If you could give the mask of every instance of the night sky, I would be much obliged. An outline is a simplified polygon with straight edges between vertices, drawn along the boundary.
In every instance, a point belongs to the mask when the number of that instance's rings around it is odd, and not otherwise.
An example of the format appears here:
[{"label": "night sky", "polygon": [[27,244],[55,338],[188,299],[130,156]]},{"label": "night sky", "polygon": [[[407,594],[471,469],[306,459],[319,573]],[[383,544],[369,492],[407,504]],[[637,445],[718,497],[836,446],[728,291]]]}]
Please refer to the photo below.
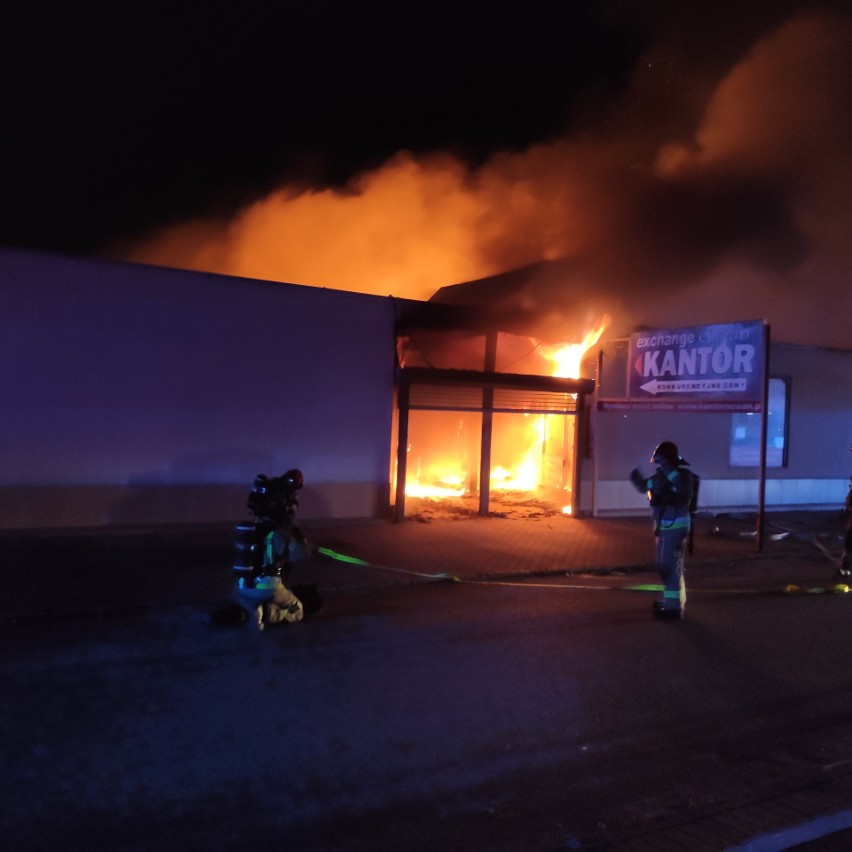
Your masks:
[{"label": "night sky", "polygon": [[807,297],[811,310],[800,339],[852,348],[848,322],[852,251],[852,20],[849,2],[786,0],[682,3],[675,0],[603,0],[599,2],[418,4],[290,3],[149,3],[123,2],[28,3],[4,12],[2,31],[2,204],[0,245],[141,261],[276,280],[427,299],[437,288],[548,260],[571,261],[588,290],[717,301],[719,293],[748,291],[787,305]]}]

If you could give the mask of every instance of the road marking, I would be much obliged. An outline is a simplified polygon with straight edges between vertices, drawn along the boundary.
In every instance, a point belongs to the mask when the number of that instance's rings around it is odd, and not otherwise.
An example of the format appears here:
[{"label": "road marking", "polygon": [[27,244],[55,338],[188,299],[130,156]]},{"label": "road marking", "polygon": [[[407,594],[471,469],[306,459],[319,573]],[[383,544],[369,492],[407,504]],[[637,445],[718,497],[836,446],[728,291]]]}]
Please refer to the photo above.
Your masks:
[{"label": "road marking", "polygon": [[818,818],[804,823],[774,832],[770,832],[751,839],[745,843],[734,847],[729,847],[725,852],[780,852],[794,846],[821,838],[852,827],[852,810],[846,810],[835,814]]}]

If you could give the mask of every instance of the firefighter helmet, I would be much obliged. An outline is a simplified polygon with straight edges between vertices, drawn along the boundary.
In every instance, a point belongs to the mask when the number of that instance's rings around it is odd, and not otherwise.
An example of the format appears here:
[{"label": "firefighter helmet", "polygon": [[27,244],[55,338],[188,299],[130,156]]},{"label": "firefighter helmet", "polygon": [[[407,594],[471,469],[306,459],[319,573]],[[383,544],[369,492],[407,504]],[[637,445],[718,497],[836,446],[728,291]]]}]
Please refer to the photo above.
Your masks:
[{"label": "firefighter helmet", "polygon": [[676,443],[669,441],[664,441],[655,448],[650,461],[654,464],[659,464],[664,462],[673,468],[685,462],[680,456]]},{"label": "firefighter helmet", "polygon": [[289,487],[297,490],[302,488],[304,484],[304,477],[302,473],[299,469],[289,469],[283,476],[284,480]]}]

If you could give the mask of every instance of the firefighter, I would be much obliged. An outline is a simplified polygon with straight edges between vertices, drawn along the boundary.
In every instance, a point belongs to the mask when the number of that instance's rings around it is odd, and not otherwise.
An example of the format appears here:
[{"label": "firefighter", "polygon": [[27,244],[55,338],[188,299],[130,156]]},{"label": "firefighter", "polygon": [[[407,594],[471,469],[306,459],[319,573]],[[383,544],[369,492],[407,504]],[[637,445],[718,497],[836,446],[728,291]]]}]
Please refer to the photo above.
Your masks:
[{"label": "firefighter", "polygon": [[[849,488],[844,505],[845,528],[844,543],[844,548],[838,568],[838,573],[841,578],[849,578],[852,571],[849,564],[852,563],[852,479],[850,477]],[[849,451],[852,452],[852,446]]]},{"label": "firefighter", "polygon": [[661,620],[682,619],[686,597],[684,577],[686,543],[691,529],[691,509],[694,503],[695,482],[691,471],[686,469],[688,462],[680,456],[677,445],[670,441],[663,441],[654,450],[651,461],[657,469],[650,477],[646,477],[636,467],[630,472],[630,480],[637,489],[647,495],[652,511],[656,541],[656,560],[663,586],[663,600],[653,602],[653,616]]},{"label": "firefighter", "polygon": [[[295,509],[298,504],[297,491],[303,487],[304,478],[300,470],[292,469],[279,477],[269,478],[262,474],[257,476],[247,502],[248,508],[255,517],[254,522],[239,524],[236,529],[235,544],[237,550],[234,571],[237,578],[234,603],[213,614],[214,623],[229,624],[255,620],[262,630],[265,625],[300,622],[305,614],[305,604],[288,584],[290,562],[307,559],[311,550],[295,517]],[[297,590],[310,595],[308,611],[316,611],[319,607],[319,597],[313,587],[305,586]]]},{"label": "firefighter", "polygon": [[261,630],[267,624],[300,622],[304,616],[304,609],[301,601],[285,583],[289,566],[289,540],[278,525],[260,517],[255,525],[262,555],[262,564],[254,583],[237,582],[236,601],[245,609],[254,615]]}]

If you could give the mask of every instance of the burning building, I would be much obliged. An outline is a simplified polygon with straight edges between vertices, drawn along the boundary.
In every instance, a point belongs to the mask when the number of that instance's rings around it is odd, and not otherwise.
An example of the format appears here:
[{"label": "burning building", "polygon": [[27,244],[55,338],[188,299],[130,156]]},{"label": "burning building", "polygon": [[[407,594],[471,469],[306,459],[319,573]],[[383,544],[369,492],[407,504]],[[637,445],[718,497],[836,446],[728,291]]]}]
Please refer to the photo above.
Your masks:
[{"label": "burning building", "polygon": [[[506,346],[504,366],[515,359],[540,375],[552,373],[543,357],[562,352],[583,352],[574,375],[593,380],[594,391],[580,418],[579,443],[566,453],[566,464],[573,464],[576,485],[575,510],[581,514],[628,514],[641,510],[641,497],[625,487],[624,473],[636,466],[647,468],[650,449],[663,440],[675,440],[702,476],[702,505],[711,510],[752,509],[759,503],[759,453],[762,407],[767,409],[766,436],[768,467],[765,480],[766,506],[824,508],[842,504],[847,484],[850,411],[848,401],[852,396],[852,352],[847,348],[807,345],[774,338],[766,354],[766,386],[764,400],[751,411],[737,411],[726,405],[626,405],[606,397],[624,395],[631,365],[627,363],[629,335],[641,329],[673,329],[700,325],[736,323],[749,319],[742,311],[767,309],[780,319],[781,335],[789,335],[789,305],[778,309],[757,286],[734,299],[701,297],[691,288],[651,303],[641,293],[631,299],[627,291],[596,278],[575,261],[541,262],[498,275],[440,289],[430,301],[466,311],[473,316],[490,315],[502,328],[511,329],[513,321],[522,322],[533,360],[519,356],[517,347]],[[543,341],[576,340],[575,346],[564,348]],[[766,324],[767,345],[771,325]]]},{"label": "burning building", "polygon": [[603,317],[596,327],[578,335],[576,341],[548,341],[536,336],[537,317],[521,310],[510,313],[474,310],[439,301],[412,305],[397,326],[399,362],[397,451],[392,479],[395,483],[395,516],[400,520],[405,514],[406,499],[440,501],[451,508],[489,514],[493,495],[499,495],[502,503],[531,505],[536,512],[573,514],[582,484],[578,454],[587,444],[587,397],[594,391],[594,382],[584,374],[584,358],[605,330],[609,317]]},{"label": "burning building", "polygon": [[[517,271],[507,277],[442,290],[426,302],[163,268],[3,250],[0,254],[0,337],[5,351],[0,381],[0,517],[4,529],[232,521],[242,515],[247,488],[259,472],[274,475],[296,466],[306,473],[300,513],[304,520],[406,517],[439,495],[461,513],[506,512],[507,504],[550,515],[642,514],[646,507],[625,477],[633,466],[647,467],[650,449],[663,438],[676,441],[702,478],[702,508],[712,511],[756,507],[758,419],[750,414],[601,409],[600,403],[614,376],[624,378],[624,331],[638,328],[641,308],[592,289],[541,311],[532,277],[565,275],[557,264]],[[840,506],[848,483],[852,351],[772,341],[769,363],[770,419],[767,508]],[[691,324],[736,318],[695,312]],[[644,323],[677,321],[655,307]]]}]

